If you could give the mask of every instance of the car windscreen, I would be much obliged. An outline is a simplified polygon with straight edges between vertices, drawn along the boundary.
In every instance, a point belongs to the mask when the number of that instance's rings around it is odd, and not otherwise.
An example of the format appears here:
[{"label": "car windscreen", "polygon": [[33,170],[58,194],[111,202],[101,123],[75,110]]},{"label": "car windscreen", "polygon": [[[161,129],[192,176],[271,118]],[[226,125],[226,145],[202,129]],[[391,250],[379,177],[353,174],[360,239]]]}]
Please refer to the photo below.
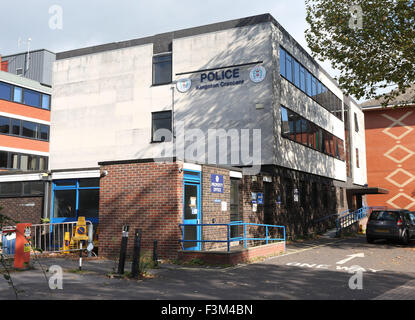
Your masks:
[{"label": "car windscreen", "polygon": [[390,211],[373,211],[370,216],[370,220],[379,221],[397,221],[399,218],[399,214],[398,212]]}]

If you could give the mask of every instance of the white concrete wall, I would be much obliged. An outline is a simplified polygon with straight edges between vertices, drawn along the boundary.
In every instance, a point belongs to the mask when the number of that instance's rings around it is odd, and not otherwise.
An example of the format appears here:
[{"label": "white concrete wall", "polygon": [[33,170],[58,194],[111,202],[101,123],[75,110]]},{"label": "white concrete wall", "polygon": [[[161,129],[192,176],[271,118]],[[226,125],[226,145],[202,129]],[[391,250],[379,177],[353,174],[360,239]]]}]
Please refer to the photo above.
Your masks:
[{"label": "white concrete wall", "polygon": [[[367,176],[366,155],[365,132],[365,127],[364,114],[362,110],[351,100],[350,106],[351,130],[352,147],[353,183],[359,185],[363,185],[367,183]],[[354,114],[358,115],[357,116],[359,131],[356,133],[355,126]],[[356,155],[356,148],[358,148],[359,156],[359,168],[357,168]]]},{"label": "white concrete wall", "polygon": [[[190,75],[194,83],[189,92],[180,93],[170,85],[152,87],[152,65],[153,47],[151,44],[60,60],[55,62],[53,83],[54,105],[52,112],[51,143],[51,169],[60,169],[94,167],[101,161],[122,160],[157,157],[159,149],[172,144],[151,144],[151,112],[167,110],[171,110],[174,98],[175,120],[185,122],[185,129],[199,128],[207,135],[207,129],[228,129],[233,128],[262,129],[263,163],[272,163],[272,149],[266,146],[272,143],[272,119],[269,115],[271,108],[271,77],[269,76],[261,83],[255,84],[249,80],[249,72],[253,66],[240,68],[240,79],[244,79],[245,83],[239,86],[198,91],[195,87],[200,78],[200,73]],[[174,75],[178,73],[248,63],[263,60],[263,66],[270,70],[271,64],[270,23],[244,27],[173,40],[173,81],[184,77]],[[256,103],[264,104],[264,110],[255,110]]]}]

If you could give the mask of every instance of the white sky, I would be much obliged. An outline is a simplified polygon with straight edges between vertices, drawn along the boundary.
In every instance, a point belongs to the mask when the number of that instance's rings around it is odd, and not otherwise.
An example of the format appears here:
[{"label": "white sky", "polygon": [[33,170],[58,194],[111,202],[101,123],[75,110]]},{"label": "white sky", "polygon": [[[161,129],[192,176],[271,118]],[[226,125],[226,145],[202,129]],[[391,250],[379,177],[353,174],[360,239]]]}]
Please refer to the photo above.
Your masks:
[{"label": "white sky", "polygon": [[[58,52],[95,45],[132,39],[187,28],[266,13],[270,13],[309,53],[303,32],[307,29],[305,5],[304,0],[239,0],[235,1],[223,0],[156,0],[152,1],[130,0],[16,0],[2,3],[0,8],[2,12],[0,23],[0,27],[2,31],[0,39],[0,53],[4,55],[26,51],[27,47],[26,40],[31,37],[31,49],[48,49],[54,52]],[[52,16],[48,10],[54,5],[62,6],[63,13],[63,30],[53,30],[49,28],[49,21]],[[330,63],[319,63],[334,77],[337,73],[330,67]]]}]

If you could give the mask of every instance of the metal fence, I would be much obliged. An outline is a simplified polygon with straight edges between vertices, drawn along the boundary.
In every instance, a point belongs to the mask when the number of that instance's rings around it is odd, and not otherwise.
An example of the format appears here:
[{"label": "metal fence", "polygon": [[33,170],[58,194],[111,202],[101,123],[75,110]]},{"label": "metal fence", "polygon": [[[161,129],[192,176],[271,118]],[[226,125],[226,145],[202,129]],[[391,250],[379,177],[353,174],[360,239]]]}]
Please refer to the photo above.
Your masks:
[{"label": "metal fence", "polygon": [[[31,238],[32,248],[40,250],[42,252],[56,253],[63,252],[79,251],[81,242],[72,240],[74,236],[77,222],[66,222],[64,223],[52,223],[31,225]],[[88,232],[88,244],[93,242],[93,225],[90,221],[86,221]],[[65,236],[68,232],[69,236],[69,243],[66,244],[66,250],[65,247]]]},{"label": "metal fence", "polygon": [[[246,223],[241,221],[237,221],[226,224],[180,224],[182,231],[182,240],[178,240],[182,243],[182,249],[185,250],[184,246],[185,242],[194,243],[226,243],[228,252],[230,251],[230,247],[232,242],[238,242],[243,241],[245,249],[247,248],[249,243],[261,243],[268,244],[275,241],[280,241],[284,243],[284,250],[285,252],[286,239],[285,226],[271,225],[264,224]],[[184,230],[186,226],[207,227],[226,227],[226,239],[206,240],[201,240],[195,239],[189,240],[185,240]],[[260,236],[260,232],[256,232],[257,235],[250,236],[251,233],[247,232],[249,227],[263,228],[264,237]],[[243,231],[243,235],[236,237],[231,237],[231,229],[237,227],[242,227]],[[277,237],[274,236],[277,234]]]},{"label": "metal fence", "polygon": [[[35,250],[39,252],[52,253],[60,253],[76,251],[80,251],[80,242],[73,240],[77,222],[66,222],[64,223],[58,223],[36,224],[31,226],[31,244],[32,250]],[[1,230],[2,236],[2,242],[1,251],[5,258],[14,258],[16,233],[16,227],[8,227]],[[88,244],[93,243],[94,229],[93,225],[90,221],[86,221],[88,233]],[[69,236],[65,240],[65,235]],[[67,242],[65,246],[65,241]]]}]

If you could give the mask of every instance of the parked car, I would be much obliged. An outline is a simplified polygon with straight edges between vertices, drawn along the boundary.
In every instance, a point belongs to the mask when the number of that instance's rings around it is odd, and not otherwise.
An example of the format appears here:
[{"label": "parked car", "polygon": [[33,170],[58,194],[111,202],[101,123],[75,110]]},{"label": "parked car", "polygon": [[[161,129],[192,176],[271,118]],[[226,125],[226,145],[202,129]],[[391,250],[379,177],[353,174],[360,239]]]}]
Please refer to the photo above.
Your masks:
[{"label": "parked car", "polygon": [[371,212],[366,229],[366,237],[368,243],[373,243],[374,240],[381,239],[396,240],[405,244],[409,243],[410,239],[415,238],[415,214],[407,210],[399,209],[388,209],[386,210],[376,210]]}]

